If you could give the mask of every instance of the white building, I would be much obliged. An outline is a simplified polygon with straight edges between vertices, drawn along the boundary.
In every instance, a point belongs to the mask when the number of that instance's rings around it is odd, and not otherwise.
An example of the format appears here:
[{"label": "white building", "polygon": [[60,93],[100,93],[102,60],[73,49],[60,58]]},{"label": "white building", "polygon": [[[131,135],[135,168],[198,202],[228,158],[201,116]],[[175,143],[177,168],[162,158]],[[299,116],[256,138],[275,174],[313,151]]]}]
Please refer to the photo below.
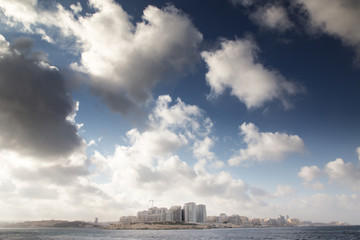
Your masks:
[{"label": "white building", "polygon": [[195,223],[197,222],[196,215],[196,204],[193,202],[189,202],[184,205],[184,221],[187,222],[191,223]]},{"label": "white building", "polygon": [[206,206],[203,204],[198,204],[200,205],[196,205],[196,222],[203,223],[207,222],[206,221],[207,214],[206,213]]}]

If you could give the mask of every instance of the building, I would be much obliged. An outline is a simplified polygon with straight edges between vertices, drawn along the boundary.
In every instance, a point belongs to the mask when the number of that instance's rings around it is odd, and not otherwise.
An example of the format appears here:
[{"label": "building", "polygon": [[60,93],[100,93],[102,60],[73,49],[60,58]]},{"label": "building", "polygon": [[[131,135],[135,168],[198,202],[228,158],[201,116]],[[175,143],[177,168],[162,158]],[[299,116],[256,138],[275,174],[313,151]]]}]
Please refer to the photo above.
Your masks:
[{"label": "building", "polygon": [[196,205],[196,222],[201,223],[205,223],[206,221],[207,214],[206,213],[206,206],[203,204],[198,204],[200,205]]},{"label": "building", "polygon": [[252,224],[255,225],[263,225],[264,221],[263,223],[263,219],[259,218],[253,218],[251,221]]},{"label": "building", "polygon": [[[172,206],[169,210],[165,208],[152,207],[147,210],[139,211],[137,214],[137,222],[166,222],[173,221],[178,222],[201,223],[205,223],[207,217],[206,208],[207,207],[203,204],[196,205],[193,201],[185,204],[183,209],[179,206]],[[123,222],[126,222],[124,218]]]},{"label": "building", "polygon": [[219,222],[220,223],[224,223],[228,222],[228,219],[226,214],[225,213],[221,213],[219,217],[218,223]]},{"label": "building", "polygon": [[228,222],[235,225],[239,225],[241,224],[241,220],[239,215],[232,215],[228,217]]},{"label": "building", "polygon": [[286,221],[285,222],[285,217],[281,215],[280,214],[276,220],[275,220],[277,225],[281,226],[285,225]]},{"label": "building", "polygon": [[301,224],[301,221],[299,219],[293,218],[291,219],[289,219],[288,222],[290,225],[297,226]]},{"label": "building", "polygon": [[241,224],[244,225],[249,225],[250,222],[248,217],[244,216],[240,216]]},{"label": "building", "polygon": [[184,222],[195,223],[197,222],[196,215],[196,204],[193,202],[188,202],[190,203],[185,203],[184,208]]},{"label": "building", "polygon": [[183,221],[182,210],[181,206],[172,206],[169,210],[170,213],[172,213],[172,219],[171,221],[181,222]]},{"label": "building", "polygon": [[209,222],[213,223],[218,222],[216,221],[218,217],[216,216],[207,216],[207,222]]}]

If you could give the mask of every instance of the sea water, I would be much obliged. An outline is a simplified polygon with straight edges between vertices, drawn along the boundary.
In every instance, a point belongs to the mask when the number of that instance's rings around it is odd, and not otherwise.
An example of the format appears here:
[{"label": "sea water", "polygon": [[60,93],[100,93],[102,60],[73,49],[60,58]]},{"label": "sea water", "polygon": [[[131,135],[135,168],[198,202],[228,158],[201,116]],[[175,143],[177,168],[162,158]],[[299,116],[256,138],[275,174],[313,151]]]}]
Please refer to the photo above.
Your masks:
[{"label": "sea water", "polygon": [[121,239],[138,239],[142,240],[153,239],[172,239],[176,240],[185,239],[201,240],[216,239],[254,239],[252,240],[273,239],[308,240],[316,239],[317,240],[360,240],[360,226],[340,226],[338,227],[306,227],[272,228],[243,228],[221,229],[189,230],[114,230],[92,229],[0,229],[0,240],[98,240]]}]

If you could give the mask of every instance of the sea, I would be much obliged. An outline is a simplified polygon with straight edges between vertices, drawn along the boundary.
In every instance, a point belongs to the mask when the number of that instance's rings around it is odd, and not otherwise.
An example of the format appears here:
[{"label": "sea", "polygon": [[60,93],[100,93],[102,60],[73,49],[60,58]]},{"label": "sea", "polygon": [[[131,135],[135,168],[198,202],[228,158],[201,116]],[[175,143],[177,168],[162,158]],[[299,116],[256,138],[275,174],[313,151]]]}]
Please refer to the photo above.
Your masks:
[{"label": "sea", "polygon": [[251,240],[274,239],[305,240],[360,240],[360,226],[337,226],[335,227],[294,227],[272,228],[239,228],[217,229],[191,230],[115,230],[93,229],[5,229],[0,229],[0,240],[89,240],[138,239],[142,240],[153,239],[171,239],[178,240],[182,239],[201,240],[207,240],[212,239],[216,240],[227,239],[253,239]]}]

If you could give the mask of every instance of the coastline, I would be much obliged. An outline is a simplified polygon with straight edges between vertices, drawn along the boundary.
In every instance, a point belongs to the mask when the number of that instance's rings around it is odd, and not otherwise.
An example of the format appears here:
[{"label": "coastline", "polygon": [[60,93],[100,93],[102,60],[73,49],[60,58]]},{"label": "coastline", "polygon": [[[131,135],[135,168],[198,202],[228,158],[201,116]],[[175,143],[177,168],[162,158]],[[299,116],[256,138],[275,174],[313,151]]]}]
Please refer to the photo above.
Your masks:
[{"label": "coastline", "polygon": [[277,228],[300,227],[324,227],[328,226],[332,227],[341,226],[353,226],[349,224],[339,224],[338,222],[324,223],[316,223],[305,225],[281,225],[283,226],[275,225],[238,225],[226,223],[222,224],[216,223],[205,223],[199,224],[195,223],[173,222],[141,222],[121,223],[115,222],[104,224],[94,224],[90,222],[80,221],[51,220],[50,220],[44,220],[40,221],[29,221],[13,223],[6,223],[0,224],[0,228],[14,229],[17,228],[29,229],[50,228],[88,228],[114,230],[179,230],[196,229],[200,230],[211,229],[244,228]]}]

